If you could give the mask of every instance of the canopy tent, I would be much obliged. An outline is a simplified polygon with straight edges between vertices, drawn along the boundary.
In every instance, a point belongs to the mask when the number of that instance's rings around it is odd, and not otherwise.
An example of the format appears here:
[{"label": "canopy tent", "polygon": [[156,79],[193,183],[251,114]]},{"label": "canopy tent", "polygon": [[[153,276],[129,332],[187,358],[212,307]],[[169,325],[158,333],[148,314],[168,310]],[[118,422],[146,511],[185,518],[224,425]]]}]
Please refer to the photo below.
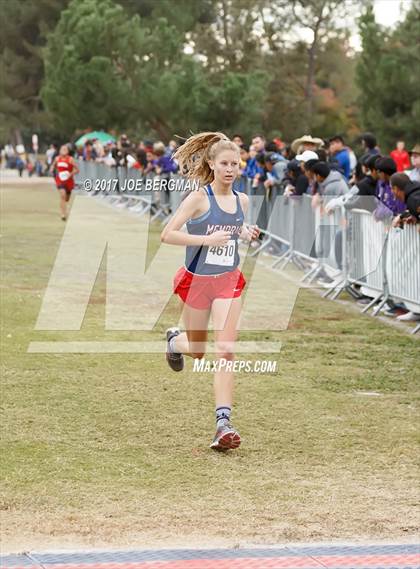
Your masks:
[{"label": "canopy tent", "polygon": [[83,146],[88,140],[92,140],[97,139],[103,144],[111,141],[115,143],[115,137],[112,135],[103,131],[95,131],[83,134],[75,143],[76,146]]}]

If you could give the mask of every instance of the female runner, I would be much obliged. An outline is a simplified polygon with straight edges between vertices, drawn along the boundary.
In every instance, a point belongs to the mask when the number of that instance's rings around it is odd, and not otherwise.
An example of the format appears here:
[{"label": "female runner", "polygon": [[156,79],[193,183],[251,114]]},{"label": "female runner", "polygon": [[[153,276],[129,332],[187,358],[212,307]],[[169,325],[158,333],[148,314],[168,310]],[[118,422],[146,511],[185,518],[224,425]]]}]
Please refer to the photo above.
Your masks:
[{"label": "female runner", "polygon": [[62,145],[60,148],[59,154],[52,163],[51,171],[55,171],[55,180],[56,186],[60,193],[60,200],[61,218],[64,222],[67,217],[66,204],[70,199],[71,193],[74,188],[74,175],[78,173],[79,169],[76,164],[72,156],[69,155],[69,150],[66,145]]},{"label": "female runner", "polygon": [[[161,240],[169,244],[186,246],[185,266],[179,268],[174,278],[174,292],[180,296],[186,332],[182,332],[177,328],[169,328],[166,333],[167,347],[166,359],[173,371],[181,371],[184,366],[184,354],[193,358],[203,358],[205,354],[209,319],[211,314],[214,326],[216,355],[219,362],[222,357],[233,365],[234,347],[241,308],[241,294],[246,282],[239,268],[238,237],[249,241],[257,238],[260,232],[257,226],[244,227],[244,219],[248,206],[248,195],[232,190],[232,185],[239,173],[240,151],[238,146],[220,132],[205,132],[190,137],[177,151],[173,157],[178,160],[181,171],[193,179],[199,179],[204,186],[188,194],[161,234]],[[214,389],[216,409],[216,433],[210,447],[217,450],[237,449],[241,441],[240,436],[230,422],[233,394],[233,371],[216,367],[214,378]],[[186,223],[187,233],[180,230]]]}]

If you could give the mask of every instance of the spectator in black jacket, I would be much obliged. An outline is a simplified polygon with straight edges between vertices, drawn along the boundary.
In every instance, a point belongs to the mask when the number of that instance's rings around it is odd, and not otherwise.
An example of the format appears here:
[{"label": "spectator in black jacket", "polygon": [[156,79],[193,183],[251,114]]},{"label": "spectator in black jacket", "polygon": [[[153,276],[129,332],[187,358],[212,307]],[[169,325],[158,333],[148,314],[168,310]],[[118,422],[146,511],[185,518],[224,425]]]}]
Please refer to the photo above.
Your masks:
[{"label": "spectator in black jacket", "polygon": [[401,223],[420,223],[420,182],[412,182],[406,174],[402,173],[394,173],[390,179],[390,183],[392,191],[395,197],[407,206],[407,210],[395,218],[393,226],[401,226]]},{"label": "spectator in black jacket", "polygon": [[378,155],[371,155],[364,158],[361,164],[363,174],[360,180],[355,185],[358,190],[357,195],[350,199],[345,207],[348,209],[354,209],[352,208],[363,209],[372,212],[375,210],[377,204],[376,191],[379,175],[375,163],[381,157]]},{"label": "spectator in black jacket", "polygon": [[308,187],[308,179],[302,171],[300,164],[297,160],[291,160],[288,164],[286,169],[285,184],[286,182],[285,195],[294,195],[299,196],[307,193]]},{"label": "spectator in black jacket", "polygon": [[364,152],[363,158],[367,155],[379,155],[379,150],[377,146],[377,141],[376,136],[371,133],[367,132],[362,134],[360,138]]}]

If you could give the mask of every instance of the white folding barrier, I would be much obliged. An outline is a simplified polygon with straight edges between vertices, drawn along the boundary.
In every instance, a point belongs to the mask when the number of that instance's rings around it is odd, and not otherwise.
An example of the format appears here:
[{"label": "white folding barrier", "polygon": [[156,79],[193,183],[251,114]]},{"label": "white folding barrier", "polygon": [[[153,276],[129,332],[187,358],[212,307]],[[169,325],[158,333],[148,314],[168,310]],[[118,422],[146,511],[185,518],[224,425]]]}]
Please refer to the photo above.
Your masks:
[{"label": "white folding barrier", "polygon": [[348,278],[351,283],[360,285],[362,294],[373,297],[373,301],[365,307],[364,311],[368,310],[382,298],[382,302],[375,310],[375,315],[388,298],[387,280],[385,270],[385,265],[389,228],[382,222],[377,222],[369,212],[364,210],[352,209],[348,216],[350,226],[348,240]]},{"label": "white folding barrier", "polygon": [[406,304],[408,308],[414,312],[420,313],[420,234],[417,229],[419,226],[407,225],[402,229],[390,229],[387,247],[386,264],[385,262],[388,291],[389,295],[396,300],[402,301]]}]

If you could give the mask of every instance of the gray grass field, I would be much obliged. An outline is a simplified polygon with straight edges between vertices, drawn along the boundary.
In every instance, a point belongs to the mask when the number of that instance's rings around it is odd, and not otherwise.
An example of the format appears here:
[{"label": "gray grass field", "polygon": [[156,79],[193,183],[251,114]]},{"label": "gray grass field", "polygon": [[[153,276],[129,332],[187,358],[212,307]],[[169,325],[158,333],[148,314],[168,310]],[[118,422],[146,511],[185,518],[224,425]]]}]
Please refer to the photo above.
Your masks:
[{"label": "gray grass field", "polygon": [[[214,427],[211,374],[191,374],[192,361],[188,361],[186,373],[176,375],[168,369],[163,354],[27,354],[30,341],[85,339],[133,340],[159,339],[178,309],[175,298],[153,332],[104,332],[104,271],[97,279],[81,332],[35,332],[34,327],[65,225],[58,216],[58,196],[49,181],[31,184],[2,181],[2,398],[2,488],[1,492],[2,544],[4,551],[65,546],[139,547],[181,545],[227,545],[339,539],[414,539],[418,533],[418,461],[419,343],[415,338],[306,290],[300,290],[287,332],[266,334],[283,342],[281,354],[261,356],[279,361],[276,375],[238,374],[234,418],[244,440],[240,450],[226,456],[207,449]],[[240,339],[256,339],[252,332],[245,332]]]}]

